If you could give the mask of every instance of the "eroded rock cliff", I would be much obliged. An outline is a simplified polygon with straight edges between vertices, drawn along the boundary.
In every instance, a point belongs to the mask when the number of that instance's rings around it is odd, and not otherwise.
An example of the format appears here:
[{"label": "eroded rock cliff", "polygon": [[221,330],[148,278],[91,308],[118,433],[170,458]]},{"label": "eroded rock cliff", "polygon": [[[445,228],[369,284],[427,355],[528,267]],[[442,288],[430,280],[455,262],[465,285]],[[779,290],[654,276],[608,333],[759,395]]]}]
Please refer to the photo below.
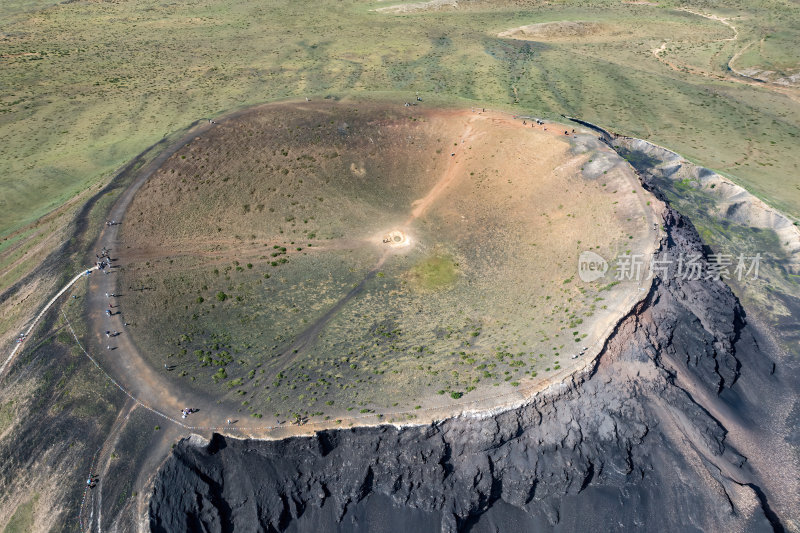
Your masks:
[{"label": "eroded rock cliff", "polygon": [[[782,386],[736,298],[722,280],[685,280],[675,271],[657,276],[646,298],[620,322],[590,371],[540,395],[524,407],[485,417],[458,417],[427,426],[398,428],[391,426],[319,432],[316,436],[273,441],[238,440],[215,435],[208,444],[188,439],[180,442],[157,476],[150,504],[150,525],[154,532],[195,531],[453,531],[614,530],[641,528],[657,531],[783,531],[783,520],[771,507],[767,476],[750,468],[747,458],[727,442],[727,423],[747,432],[754,409],[752,394],[742,394],[742,381],[759,390]],[[707,253],[690,221],[668,209],[663,222],[667,232],[661,255]]]}]

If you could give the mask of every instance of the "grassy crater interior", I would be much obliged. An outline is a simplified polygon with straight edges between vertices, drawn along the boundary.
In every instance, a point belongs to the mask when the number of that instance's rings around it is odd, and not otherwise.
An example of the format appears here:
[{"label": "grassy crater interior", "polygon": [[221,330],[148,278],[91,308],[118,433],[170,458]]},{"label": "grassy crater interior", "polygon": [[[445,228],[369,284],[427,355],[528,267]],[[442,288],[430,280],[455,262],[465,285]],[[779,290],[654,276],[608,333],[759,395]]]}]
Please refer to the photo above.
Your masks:
[{"label": "grassy crater interior", "polygon": [[547,131],[499,113],[405,107],[394,102],[322,101],[265,105],[221,123],[176,152],[139,191],[125,217],[119,251],[123,270],[119,283],[134,342],[155,367],[176,364],[171,380],[233,405],[244,415],[281,418],[295,413],[328,418],[358,412],[383,414],[492,396],[536,386],[570,363],[582,346],[594,343],[632,290],[631,282],[617,283],[608,278],[585,284],[577,277],[577,257],[590,249],[610,259],[643,247],[652,240],[645,213],[650,202],[627,165],[590,137]]}]

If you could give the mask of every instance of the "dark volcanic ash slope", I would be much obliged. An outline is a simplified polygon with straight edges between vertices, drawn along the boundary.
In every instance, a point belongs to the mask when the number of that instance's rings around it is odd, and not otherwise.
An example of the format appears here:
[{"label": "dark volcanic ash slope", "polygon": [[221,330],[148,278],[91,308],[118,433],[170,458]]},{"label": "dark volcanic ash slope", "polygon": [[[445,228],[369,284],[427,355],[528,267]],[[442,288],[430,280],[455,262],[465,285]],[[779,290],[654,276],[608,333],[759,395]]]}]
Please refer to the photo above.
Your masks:
[{"label": "dark volcanic ash slope", "polygon": [[[769,505],[776,490],[793,490],[796,500],[797,486],[771,488],[769,473],[759,472],[725,438],[731,425],[739,435],[761,430],[750,417],[760,412],[752,396],[742,391],[786,387],[761,349],[734,295],[722,281],[688,281],[668,276],[655,280],[648,297],[620,323],[592,370],[558,389],[539,396],[527,406],[485,418],[453,418],[434,425],[408,428],[383,427],[321,432],[312,437],[271,442],[237,440],[216,435],[208,445],[191,438],[180,442],[157,476],[149,509],[152,531],[498,531],[577,530],[608,531],[637,528],[659,531],[763,531],[793,529],[797,516],[780,515]],[[702,244],[690,222],[669,210],[665,219],[668,235],[661,253],[703,252]]]}]

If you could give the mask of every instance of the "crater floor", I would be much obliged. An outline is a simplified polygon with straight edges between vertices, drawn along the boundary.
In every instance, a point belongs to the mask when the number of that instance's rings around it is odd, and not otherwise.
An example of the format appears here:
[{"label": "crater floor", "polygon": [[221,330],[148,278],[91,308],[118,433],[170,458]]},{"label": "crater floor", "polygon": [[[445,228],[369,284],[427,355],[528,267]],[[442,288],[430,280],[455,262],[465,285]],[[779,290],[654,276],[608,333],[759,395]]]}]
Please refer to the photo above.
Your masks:
[{"label": "crater floor", "polygon": [[[173,154],[141,188],[126,211],[116,247],[123,270],[118,283],[121,310],[130,322],[130,347],[151,368],[171,367],[166,377],[172,390],[186,390],[214,402],[236,419],[247,415],[248,425],[271,427],[290,421],[345,424],[408,420],[517,402],[580,368],[597,353],[613,325],[645,294],[649,261],[660,236],[657,201],[643,189],[630,166],[592,134],[490,111],[409,107],[385,102],[325,101],[265,105],[219,123]],[[586,282],[578,274],[578,258],[588,250],[608,261],[606,276]],[[614,265],[636,256],[638,274],[619,279]]]}]

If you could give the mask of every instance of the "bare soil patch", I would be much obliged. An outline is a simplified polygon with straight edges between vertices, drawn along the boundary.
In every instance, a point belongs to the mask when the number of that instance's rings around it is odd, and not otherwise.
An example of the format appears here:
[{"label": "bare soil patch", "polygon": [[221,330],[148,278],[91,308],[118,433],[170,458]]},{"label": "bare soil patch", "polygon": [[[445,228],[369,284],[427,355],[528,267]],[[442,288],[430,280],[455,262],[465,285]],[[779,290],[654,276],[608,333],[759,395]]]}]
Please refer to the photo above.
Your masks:
[{"label": "bare soil patch", "polygon": [[443,9],[453,9],[458,8],[459,4],[457,0],[427,0],[429,1],[405,3],[375,9],[375,12],[393,14],[403,14],[430,11],[435,11]]},{"label": "bare soil patch", "polygon": [[499,37],[515,38],[520,39],[543,40],[574,39],[593,35],[610,31],[610,25],[595,22],[573,21],[559,21],[555,22],[539,23],[522,26],[505,31],[498,34]]}]

